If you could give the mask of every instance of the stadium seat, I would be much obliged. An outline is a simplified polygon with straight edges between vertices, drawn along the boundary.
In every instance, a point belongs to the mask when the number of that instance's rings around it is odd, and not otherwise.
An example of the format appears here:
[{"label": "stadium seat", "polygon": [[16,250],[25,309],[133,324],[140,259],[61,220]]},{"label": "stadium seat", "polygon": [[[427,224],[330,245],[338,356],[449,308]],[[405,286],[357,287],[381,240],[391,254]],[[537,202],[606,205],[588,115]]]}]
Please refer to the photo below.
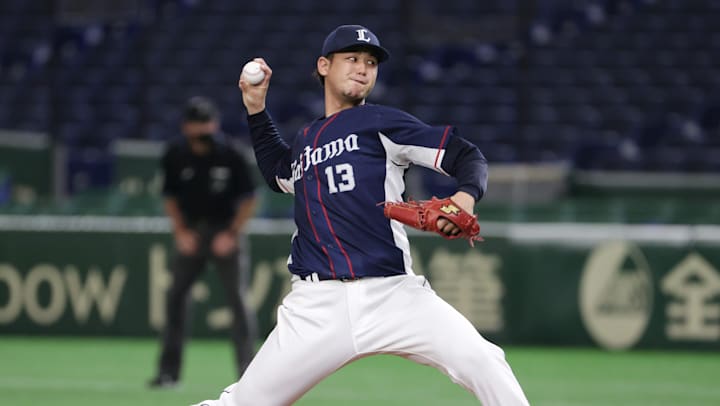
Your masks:
[{"label": "stadium seat", "polygon": [[[252,56],[264,56],[275,70],[270,103],[282,129],[316,117],[319,90],[311,75],[315,56],[288,43],[320,44],[329,29],[350,19],[364,23],[379,33],[394,55],[389,63],[381,66],[379,84],[370,101],[391,104],[409,110],[429,122],[451,122],[474,133],[478,142],[497,142],[499,159],[561,157],[589,147],[572,134],[608,133],[636,140],[643,149],[697,142],[716,145],[720,131],[713,96],[720,87],[717,16],[717,3],[710,1],[627,2],[615,1],[571,3],[551,0],[536,2],[536,22],[549,30],[541,44],[512,26],[509,35],[501,34],[503,22],[512,21],[525,6],[515,1],[413,1],[413,14],[408,16],[402,0],[371,0],[361,3],[305,0],[289,3],[279,0],[189,2],[159,1],[154,14],[141,24],[99,24],[101,34],[94,43],[87,35],[97,27],[53,25],[52,1],[5,0],[0,5],[0,127],[48,129],[52,113],[57,124],[58,138],[72,143],[97,142],[94,133],[101,139],[126,136],[165,140],[177,132],[177,108],[190,95],[203,94],[216,98],[223,108],[241,110],[240,95],[235,87],[239,67]],[[666,117],[676,113],[699,126],[702,135],[691,142],[681,136],[669,136],[673,124]],[[566,129],[544,133],[538,154],[529,151],[523,140],[507,133],[537,133],[537,125]],[[26,61],[42,43],[52,44],[53,64],[32,66]],[[633,165],[602,152],[596,162],[605,162],[612,167],[629,167]],[[423,36],[423,18],[437,23],[432,36]],[[467,22],[486,16],[494,22],[476,28]],[[237,120],[227,120],[228,127],[241,133],[247,128]],[[397,24],[399,17],[410,23],[406,26]]]}]

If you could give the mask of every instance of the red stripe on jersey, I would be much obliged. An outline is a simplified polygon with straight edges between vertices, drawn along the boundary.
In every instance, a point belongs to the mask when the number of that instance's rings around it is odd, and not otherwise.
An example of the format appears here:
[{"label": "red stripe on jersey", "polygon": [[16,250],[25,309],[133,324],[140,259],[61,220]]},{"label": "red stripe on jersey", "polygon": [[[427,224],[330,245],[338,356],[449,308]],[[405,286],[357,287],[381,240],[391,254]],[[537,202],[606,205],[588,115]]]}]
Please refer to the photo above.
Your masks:
[{"label": "red stripe on jersey", "polygon": [[[317,185],[317,191],[319,202],[323,211],[328,227],[338,247],[344,256],[347,262],[351,277],[354,278],[355,276],[351,260],[350,260],[349,256],[341,243],[335,232],[328,215],[327,209],[322,199],[322,195],[321,184],[318,166],[315,164],[315,173]],[[321,134],[328,125],[338,117],[339,113],[333,116],[320,128],[315,137],[313,148],[315,151],[318,141]],[[333,271],[333,278],[335,278],[335,274]],[[326,250],[324,246],[322,250]]]},{"label": "red stripe on jersey", "polygon": [[[311,216],[307,191],[305,176],[302,177],[304,197],[305,195],[306,214],[316,241],[321,247],[326,256],[327,256],[331,272],[333,279],[336,278],[333,262],[329,254],[326,249],[322,244]],[[301,154],[300,163],[301,167],[303,167],[303,157]]]},{"label": "red stripe on jersey", "polygon": [[331,274],[334,280],[336,277],[336,272],[335,274],[334,264],[328,251],[325,246],[322,246],[321,244],[321,248],[324,253],[327,257],[329,262],[331,273]]},{"label": "red stripe on jersey", "polygon": [[440,157],[440,153],[448,135],[451,127],[447,126],[444,132],[439,146],[438,147],[438,151],[435,159],[434,166],[436,169],[438,166],[438,162]]},{"label": "red stripe on jersey", "polygon": [[354,278],[355,276],[352,264],[348,254],[339,240],[333,228],[326,208],[323,202],[321,194],[321,184],[317,166],[316,165],[315,170],[317,179],[317,183],[318,195],[320,202],[321,207],[323,211],[329,229],[336,243],[346,259],[349,269],[351,277]]}]

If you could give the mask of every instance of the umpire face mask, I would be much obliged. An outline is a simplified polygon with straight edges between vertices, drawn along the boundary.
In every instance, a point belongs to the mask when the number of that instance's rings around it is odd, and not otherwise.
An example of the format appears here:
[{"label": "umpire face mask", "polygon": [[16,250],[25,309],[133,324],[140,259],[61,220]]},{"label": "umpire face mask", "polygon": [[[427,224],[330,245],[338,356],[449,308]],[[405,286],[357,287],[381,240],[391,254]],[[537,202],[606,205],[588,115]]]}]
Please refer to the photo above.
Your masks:
[{"label": "umpire face mask", "polygon": [[207,150],[215,144],[215,135],[219,130],[219,123],[215,120],[208,121],[185,121],[182,126],[182,131],[191,145],[196,148],[196,152],[202,152]]},{"label": "umpire face mask", "polygon": [[214,134],[210,133],[202,133],[191,137],[191,142],[200,144],[208,147],[213,145],[214,143]]},{"label": "umpire face mask", "polygon": [[194,155],[204,156],[208,154],[213,150],[215,145],[214,134],[212,133],[197,133],[192,135],[188,134],[188,141],[192,151]]}]

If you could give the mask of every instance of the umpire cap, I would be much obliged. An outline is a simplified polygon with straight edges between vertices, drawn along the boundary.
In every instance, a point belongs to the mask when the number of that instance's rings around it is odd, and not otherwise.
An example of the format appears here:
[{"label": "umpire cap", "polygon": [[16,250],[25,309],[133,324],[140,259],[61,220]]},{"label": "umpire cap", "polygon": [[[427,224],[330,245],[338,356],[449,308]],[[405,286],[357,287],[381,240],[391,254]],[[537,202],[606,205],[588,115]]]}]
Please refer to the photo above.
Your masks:
[{"label": "umpire cap", "polygon": [[208,122],[219,118],[219,111],[213,101],[208,98],[201,96],[194,96],[186,101],[183,113],[183,120],[187,122]]},{"label": "umpire cap", "polygon": [[385,48],[381,46],[377,36],[368,29],[360,25],[341,25],[332,31],[326,38],[323,44],[322,51],[322,56],[327,56],[332,53],[344,51],[349,51],[366,48],[381,62],[386,60],[391,56]]}]

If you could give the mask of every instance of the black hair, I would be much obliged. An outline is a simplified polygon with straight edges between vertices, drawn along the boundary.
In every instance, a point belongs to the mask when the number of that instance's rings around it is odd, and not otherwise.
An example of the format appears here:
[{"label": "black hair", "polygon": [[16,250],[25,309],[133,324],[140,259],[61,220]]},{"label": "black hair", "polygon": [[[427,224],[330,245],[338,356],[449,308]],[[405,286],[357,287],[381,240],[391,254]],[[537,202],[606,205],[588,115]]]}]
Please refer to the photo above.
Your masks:
[{"label": "black hair", "polygon": [[216,120],[219,116],[219,112],[215,104],[208,98],[201,96],[194,96],[187,101],[183,113],[183,120],[186,122],[208,122]]}]

